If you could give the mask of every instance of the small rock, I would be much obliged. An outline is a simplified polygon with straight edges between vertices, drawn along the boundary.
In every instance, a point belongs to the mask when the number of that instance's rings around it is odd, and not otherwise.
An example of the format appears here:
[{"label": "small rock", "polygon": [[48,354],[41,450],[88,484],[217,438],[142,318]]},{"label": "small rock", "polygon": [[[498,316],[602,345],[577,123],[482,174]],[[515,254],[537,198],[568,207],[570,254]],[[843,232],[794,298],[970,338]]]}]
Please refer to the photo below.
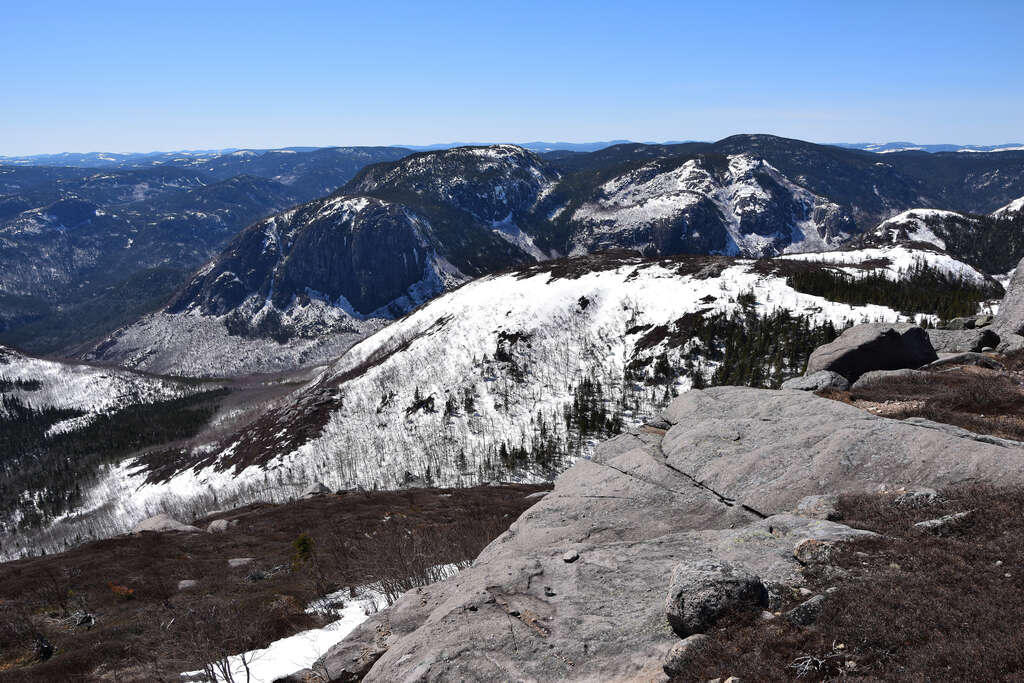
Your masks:
[{"label": "small rock", "polygon": [[228,560],[229,567],[236,568],[247,566],[251,564],[256,560],[252,557],[246,557],[244,558],[233,558]]},{"label": "small rock", "polygon": [[949,532],[967,520],[971,515],[971,511],[965,511],[948,515],[938,518],[924,521],[914,524],[915,528],[922,531],[939,535],[943,535]]},{"label": "small rock", "polygon": [[226,532],[230,524],[229,520],[221,519],[212,521],[207,527],[207,532],[212,533]]},{"label": "small rock", "polygon": [[198,586],[198,580],[185,579],[178,582],[178,589],[179,591],[192,589]]},{"label": "small rock", "polygon": [[839,373],[828,370],[821,370],[804,376],[792,378],[781,383],[780,389],[787,390],[818,391],[829,388],[845,391],[850,389],[850,382]]},{"label": "small rock", "polygon": [[805,587],[800,587],[798,590],[799,594],[804,597],[809,596],[813,594],[813,591]]},{"label": "small rock", "polygon": [[766,610],[761,613],[760,617],[762,621],[770,621],[775,619],[776,615],[770,611]]},{"label": "small rock", "polygon": [[644,426],[650,428],[657,430],[664,430],[666,431],[671,428],[672,425],[666,420],[662,418],[659,418],[645,424]]},{"label": "small rock", "polygon": [[791,623],[801,626],[809,626],[815,622],[820,615],[824,606],[825,598],[823,595],[816,595],[787,613],[787,618]]},{"label": "small rock", "polygon": [[837,520],[840,516],[838,510],[838,496],[834,494],[823,494],[803,497],[798,503],[796,509],[796,513],[802,516],[831,521]]},{"label": "small rock", "polygon": [[727,678],[726,678],[724,682],[725,683],[741,683],[741,678],[735,676],[731,676]]},{"label": "small rock", "polygon": [[548,495],[548,491],[540,491],[538,492],[532,493],[524,497],[528,500],[538,499],[542,498]]},{"label": "small rock", "polygon": [[666,600],[666,617],[673,630],[681,637],[703,632],[724,613],[735,609],[768,607],[768,591],[759,578],[727,563],[705,561],[679,564],[673,569],[671,582]]},{"label": "small rock", "polygon": [[702,634],[693,634],[673,645],[667,654],[663,666],[664,672],[669,676],[676,676],[682,674],[685,670],[686,666],[693,658],[697,654],[706,647],[710,640],[709,636]]},{"label": "small rock", "polygon": [[796,544],[794,548],[793,554],[796,560],[804,565],[809,565],[828,564],[835,551],[835,544],[825,541],[821,541],[813,539],[803,539]]},{"label": "small rock", "polygon": [[572,563],[578,560],[580,556],[577,551],[572,550],[565,553],[562,558],[565,563]]}]

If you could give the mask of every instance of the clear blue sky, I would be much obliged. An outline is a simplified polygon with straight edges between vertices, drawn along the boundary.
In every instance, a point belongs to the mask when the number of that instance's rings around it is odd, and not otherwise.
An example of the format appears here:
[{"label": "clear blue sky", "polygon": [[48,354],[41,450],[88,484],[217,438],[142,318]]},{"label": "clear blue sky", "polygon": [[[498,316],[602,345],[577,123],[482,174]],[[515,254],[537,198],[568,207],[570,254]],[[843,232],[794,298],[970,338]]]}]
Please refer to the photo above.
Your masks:
[{"label": "clear blue sky", "polygon": [[837,2],[607,1],[601,2],[285,1],[21,2],[10,0],[0,14],[0,155],[69,151],[127,151],[301,145],[428,143],[466,141],[717,139],[737,132],[767,132],[816,141],[911,141],[989,144],[1024,140],[1024,1]]}]

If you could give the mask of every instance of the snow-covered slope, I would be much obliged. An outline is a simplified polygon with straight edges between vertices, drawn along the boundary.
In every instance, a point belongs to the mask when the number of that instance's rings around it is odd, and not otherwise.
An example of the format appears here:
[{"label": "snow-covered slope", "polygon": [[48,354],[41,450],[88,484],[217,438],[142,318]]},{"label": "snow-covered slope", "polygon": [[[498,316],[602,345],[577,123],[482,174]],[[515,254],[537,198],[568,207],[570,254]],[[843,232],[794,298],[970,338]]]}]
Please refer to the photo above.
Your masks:
[{"label": "snow-covered slope", "polygon": [[1019,215],[1022,212],[1024,212],[1024,197],[1016,199],[992,213],[993,217],[1002,219],[1009,218]]},{"label": "snow-covered slope", "polygon": [[190,395],[198,391],[195,385],[118,369],[93,367],[88,365],[51,361],[28,356],[4,347],[0,347],[0,380],[10,384],[6,389],[0,388],[0,396],[14,397],[22,403],[35,409],[54,408],[79,410],[88,415],[118,409],[130,404],[147,403]]},{"label": "snow-covered slope", "polygon": [[898,280],[908,275],[917,268],[924,266],[956,279],[964,281],[980,287],[992,286],[996,281],[990,276],[942,251],[914,248],[903,245],[882,246],[884,247],[813,253],[789,254],[778,257],[782,259],[838,265],[840,270],[858,278],[870,274],[883,273],[891,280]]},{"label": "snow-covered slope", "polygon": [[871,234],[884,242],[919,242],[932,244],[940,249],[946,249],[946,240],[936,232],[946,235],[952,229],[972,230],[977,227],[978,221],[976,217],[955,212],[933,209],[912,209],[899,214],[881,223]]},{"label": "snow-covered slope", "polygon": [[657,160],[613,178],[601,185],[595,195],[572,213],[574,253],[582,253],[609,246],[656,247],[661,253],[682,252],[721,253],[731,255],[762,256],[835,246],[856,229],[851,218],[838,204],[800,187],[762,159],[744,154],[733,154],[722,165],[712,158],[698,157],[673,167]]},{"label": "snow-covered slope", "polygon": [[[712,256],[649,260],[621,252],[544,263],[472,281],[437,299],[354,346],[310,384],[231,438],[175,457],[177,474],[153,474],[146,465],[128,462],[112,469],[87,496],[86,508],[102,510],[101,528],[110,532],[163,509],[199,510],[259,500],[285,500],[316,480],[331,487],[471,484],[496,478],[548,478],[575,457],[588,455],[593,442],[620,426],[652,419],[672,395],[710,377],[723,362],[724,346],[743,332],[733,314],[768,316],[783,310],[792,316],[778,334],[809,341],[816,330],[859,322],[907,319],[884,305],[850,306],[799,292],[764,262]],[[802,359],[782,351],[765,365],[769,376],[784,377],[801,371]],[[816,253],[820,260],[843,261],[845,257]]]}]

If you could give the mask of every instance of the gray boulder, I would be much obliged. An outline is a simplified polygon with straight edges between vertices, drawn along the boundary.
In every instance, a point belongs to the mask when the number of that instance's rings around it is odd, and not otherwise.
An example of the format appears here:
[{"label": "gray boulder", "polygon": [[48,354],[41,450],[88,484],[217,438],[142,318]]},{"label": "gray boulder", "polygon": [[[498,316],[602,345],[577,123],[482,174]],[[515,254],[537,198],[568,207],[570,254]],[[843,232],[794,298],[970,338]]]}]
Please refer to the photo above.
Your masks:
[{"label": "gray boulder", "polygon": [[1019,351],[1024,349],[1024,336],[1008,333],[1003,333],[995,348],[998,352],[1003,354],[1007,354]]},{"label": "gray boulder", "polygon": [[950,330],[936,329],[928,329],[927,333],[929,340],[936,352],[943,353],[979,352],[985,347],[996,347],[1000,342],[1000,336],[989,327],[979,329]]},{"label": "gray boulder", "polygon": [[705,631],[725,612],[741,609],[762,611],[768,604],[768,592],[758,577],[724,562],[705,561],[696,563],[681,563],[674,568],[666,602],[666,618],[677,635],[684,637]]},{"label": "gray boulder", "polygon": [[1024,268],[1020,267],[1023,260],[1018,265],[1006,288],[1004,296],[1000,304],[992,326],[996,333],[1001,337],[1008,335],[1024,335]]},{"label": "gray boulder", "polygon": [[133,535],[145,532],[198,532],[201,530],[194,526],[184,524],[172,518],[166,514],[162,513],[155,516],[145,519],[134,526],[132,530]]},{"label": "gray boulder", "polygon": [[234,525],[234,523],[225,519],[211,521],[207,527],[207,533],[219,533],[226,532],[229,527]]},{"label": "gray boulder", "polygon": [[909,324],[883,324],[873,323],[854,326],[846,330],[835,340],[814,350],[811,355],[804,375],[808,376],[823,370],[834,371],[854,383],[863,373],[875,370],[891,370],[905,368],[916,368],[936,360],[937,356],[926,332],[920,327]]},{"label": "gray boulder", "polygon": [[838,502],[838,496],[835,494],[822,494],[818,495],[806,496],[799,501],[796,507],[796,514],[819,519],[834,520],[839,519]]},{"label": "gray boulder", "polygon": [[779,388],[786,390],[819,391],[830,387],[841,391],[849,390],[850,384],[846,378],[835,372],[827,370],[822,370],[805,376],[792,378],[783,382]]},{"label": "gray boulder", "polygon": [[198,586],[198,581],[190,579],[179,580],[177,587],[179,591],[190,590]]},{"label": "gray boulder", "polygon": [[852,384],[851,391],[855,392],[859,390],[863,390],[881,385],[893,380],[902,380],[910,382],[927,382],[930,373],[924,371],[912,369],[902,369],[900,370],[878,370],[865,373],[856,381]]},{"label": "gray boulder", "polygon": [[786,617],[791,623],[801,626],[810,626],[818,619],[824,607],[825,599],[824,595],[816,595],[786,613]]},{"label": "gray boulder", "polygon": [[665,658],[663,669],[668,676],[676,676],[683,673],[687,664],[709,644],[710,638],[706,634],[696,633],[682,640],[672,646]]},{"label": "gray boulder", "polygon": [[252,557],[246,557],[242,558],[232,558],[227,560],[229,567],[233,568],[237,568],[244,567],[251,565],[256,559]]},{"label": "gray boulder", "polygon": [[937,535],[944,535],[952,531],[967,521],[972,514],[969,510],[964,512],[956,513],[937,518],[916,523],[914,527],[921,531]]}]

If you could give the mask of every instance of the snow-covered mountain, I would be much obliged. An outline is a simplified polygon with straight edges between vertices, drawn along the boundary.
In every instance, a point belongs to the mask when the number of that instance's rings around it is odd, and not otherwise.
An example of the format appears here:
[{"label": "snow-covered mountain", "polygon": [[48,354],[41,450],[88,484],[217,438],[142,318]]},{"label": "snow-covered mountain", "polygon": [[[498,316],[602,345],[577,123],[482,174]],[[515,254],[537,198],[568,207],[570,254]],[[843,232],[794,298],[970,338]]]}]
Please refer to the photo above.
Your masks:
[{"label": "snow-covered mountain", "polygon": [[380,326],[474,276],[545,257],[518,225],[557,178],[534,154],[510,145],[490,148],[462,148],[414,155],[398,162],[367,168],[340,194],[317,200],[254,224],[240,234],[215,261],[202,268],[163,312],[153,314],[118,332],[95,348],[88,358],[153,371],[208,375],[274,371],[330,359]]},{"label": "snow-covered mountain", "polygon": [[918,242],[931,244],[941,249],[946,249],[946,236],[955,231],[968,232],[976,229],[980,221],[978,217],[957,212],[933,209],[911,209],[886,220],[871,232],[871,236],[883,243]]},{"label": "snow-covered mountain", "polygon": [[800,187],[762,159],[746,154],[735,154],[720,158],[700,157],[670,164],[657,160],[613,177],[596,188],[592,195],[570,213],[572,253],[585,253],[614,246],[626,246],[661,253],[715,253],[750,256],[769,256],[788,251],[818,250],[837,246],[857,230],[851,215],[836,203]]},{"label": "snow-covered mountain", "polygon": [[[217,259],[198,271],[170,305],[113,334],[93,349],[85,358],[158,372],[210,375],[276,371],[326,361],[380,326],[473,277],[524,264],[618,248],[634,249],[652,257],[691,253],[755,257],[835,248],[859,239],[865,228],[905,208],[934,190],[916,168],[869,161],[865,154],[767,136],[736,136],[713,144],[619,145],[591,153],[547,158],[513,145],[456,148],[417,153],[395,161],[368,166],[335,195],[313,201],[254,224],[237,236]],[[894,217],[872,234],[869,244],[922,239],[960,254],[944,235],[963,235],[973,224],[971,218],[927,232],[932,222],[954,218],[954,212],[917,210]],[[977,163],[956,162],[973,173],[1017,163],[1016,157],[997,163],[976,156]],[[997,186],[1016,187],[1021,175],[1015,170],[1001,174]]]},{"label": "snow-covered mountain", "polygon": [[734,259],[722,256],[685,256],[652,260],[624,251],[542,262],[477,279],[441,296],[354,346],[312,380],[235,434],[203,442],[157,460],[127,461],[110,468],[87,493],[82,507],[98,513],[47,532],[57,540],[95,525],[109,534],[159,510],[197,510],[258,500],[285,500],[316,480],[332,487],[393,487],[413,484],[462,485],[498,478],[543,479],[564,467],[572,458],[587,455],[596,439],[651,418],[675,394],[697,384],[719,381],[773,383],[801,371],[808,353],[848,323],[922,318],[881,305],[850,305],[797,291],[790,276],[810,269],[851,274],[882,273],[897,283],[921,264],[971,283],[992,284],[983,274],[939,252],[894,246],[857,251],[791,255],[771,260]]},{"label": "snow-covered mountain", "polygon": [[1024,220],[1024,197],[1012,201],[988,215],[935,209],[913,209],[902,212],[882,222],[874,229],[857,239],[863,246],[899,244],[912,245],[930,244],[989,273],[999,274],[1013,268],[1024,254],[1024,233],[1021,228]]},{"label": "snow-covered mountain", "polygon": [[196,384],[119,369],[48,360],[29,356],[0,345],[0,395],[14,399],[35,409],[55,408],[79,411],[87,415],[94,415],[130,405],[186,396],[201,391]]},{"label": "snow-covered mountain", "polygon": [[1024,213],[1024,197],[1020,197],[993,212],[992,214],[993,218],[1006,219],[1017,217]]}]

